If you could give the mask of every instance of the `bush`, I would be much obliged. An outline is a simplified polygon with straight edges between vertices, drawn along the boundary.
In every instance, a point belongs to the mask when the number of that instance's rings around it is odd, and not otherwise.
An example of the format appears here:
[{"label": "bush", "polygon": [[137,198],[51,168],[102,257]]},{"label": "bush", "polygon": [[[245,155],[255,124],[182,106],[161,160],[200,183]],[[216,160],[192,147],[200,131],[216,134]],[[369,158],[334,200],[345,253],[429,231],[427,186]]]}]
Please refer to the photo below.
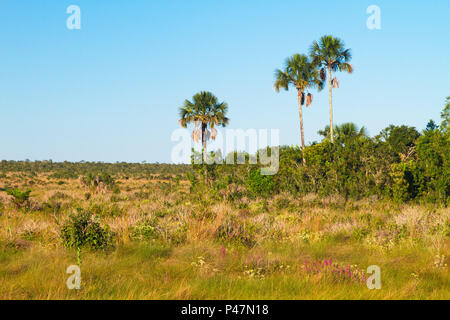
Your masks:
[{"label": "bush", "polygon": [[31,195],[31,190],[23,191],[17,188],[13,188],[15,189],[6,189],[6,193],[11,196],[13,197],[13,202],[17,208],[19,208],[23,207],[28,204],[29,199]]},{"label": "bush", "polygon": [[266,196],[274,192],[275,185],[272,176],[262,176],[259,169],[253,169],[250,173],[247,178],[246,183],[248,189],[253,195],[258,196]]},{"label": "bush", "polygon": [[94,220],[91,212],[78,208],[76,213],[69,216],[69,218],[61,228],[61,236],[64,247],[78,250],[77,251],[78,264],[81,266],[81,252],[82,248],[85,248],[93,250],[105,250],[113,246],[113,233],[109,230],[109,226],[102,227],[99,222]]}]

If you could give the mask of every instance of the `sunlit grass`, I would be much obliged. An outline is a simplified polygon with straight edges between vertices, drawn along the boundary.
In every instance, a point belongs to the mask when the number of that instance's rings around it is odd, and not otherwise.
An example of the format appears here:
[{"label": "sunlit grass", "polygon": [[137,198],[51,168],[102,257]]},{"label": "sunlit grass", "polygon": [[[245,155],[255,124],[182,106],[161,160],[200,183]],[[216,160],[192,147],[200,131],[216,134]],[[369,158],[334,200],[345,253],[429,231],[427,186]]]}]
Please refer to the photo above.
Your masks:
[{"label": "sunlit grass", "polygon": [[[0,299],[449,299],[450,276],[447,264],[450,253],[449,238],[442,229],[450,214],[448,208],[419,205],[398,205],[371,200],[344,202],[339,198],[320,199],[313,195],[297,198],[287,195],[279,195],[271,199],[242,199],[235,203],[200,198],[196,195],[190,195],[185,184],[176,185],[130,179],[122,182],[120,198],[112,201],[111,194],[97,194],[88,200],[84,199],[85,190],[74,180],[69,180],[62,186],[50,181],[34,187],[33,194],[36,210],[15,209],[3,195],[0,199],[5,206],[0,215]],[[93,210],[103,224],[108,224],[116,234],[115,248],[105,252],[84,252],[81,272],[82,290],[68,290],[66,268],[77,263],[76,252],[62,247],[59,230],[69,213],[78,206]],[[331,277],[327,274],[301,274],[300,269],[305,261],[329,259],[346,266],[357,265],[363,270],[372,264],[381,267],[382,290],[368,290],[366,283]],[[156,219],[162,235],[159,239],[132,239],[133,228],[150,218]],[[62,209],[45,209],[44,205],[57,191],[67,195],[57,199]],[[245,225],[245,229],[240,229],[251,241],[242,244],[242,234],[230,232],[240,225]],[[220,236],[220,228],[228,224],[229,236]],[[149,192],[144,198],[136,194],[141,191]],[[187,233],[184,241],[178,234],[183,232]],[[230,217],[239,223],[230,224]]]}]

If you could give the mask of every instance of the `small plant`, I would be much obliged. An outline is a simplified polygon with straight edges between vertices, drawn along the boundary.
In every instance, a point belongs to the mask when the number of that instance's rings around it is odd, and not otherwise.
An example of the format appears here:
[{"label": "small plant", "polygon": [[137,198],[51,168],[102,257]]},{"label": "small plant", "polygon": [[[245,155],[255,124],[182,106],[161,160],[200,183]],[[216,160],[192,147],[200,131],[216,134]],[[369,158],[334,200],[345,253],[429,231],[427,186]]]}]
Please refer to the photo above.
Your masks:
[{"label": "small plant", "polygon": [[370,233],[368,229],[364,228],[355,228],[352,232],[352,238],[353,238],[358,241],[361,241],[365,239],[369,234]]},{"label": "small plant", "polygon": [[17,188],[13,188],[15,189],[7,189],[5,190],[7,194],[13,197],[13,202],[17,209],[25,206],[28,204],[30,196],[31,196],[31,190],[29,190],[23,191]]},{"label": "small plant", "polygon": [[91,212],[79,208],[75,214],[71,214],[66,222],[61,229],[61,236],[63,244],[66,248],[77,249],[77,256],[78,264],[80,267],[82,262],[81,257],[81,252],[82,248],[86,248],[94,250],[105,250],[113,245],[112,241],[113,235],[108,226],[102,227],[99,222],[94,220]]},{"label": "small plant", "polygon": [[157,221],[155,220],[147,219],[145,220],[140,222],[133,227],[130,234],[130,239],[135,240],[152,240],[160,238],[159,231],[157,228]]}]

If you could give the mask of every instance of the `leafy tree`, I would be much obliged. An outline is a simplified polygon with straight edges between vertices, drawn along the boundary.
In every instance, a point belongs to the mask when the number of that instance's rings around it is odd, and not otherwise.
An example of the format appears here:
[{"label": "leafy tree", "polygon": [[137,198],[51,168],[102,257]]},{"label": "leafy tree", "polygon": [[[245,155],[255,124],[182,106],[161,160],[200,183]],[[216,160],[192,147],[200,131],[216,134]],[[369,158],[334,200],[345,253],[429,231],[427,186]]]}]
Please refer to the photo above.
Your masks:
[{"label": "leafy tree", "polygon": [[[193,141],[198,142],[201,138],[203,149],[203,160],[205,164],[207,160],[207,142],[210,138],[215,139],[217,134],[215,127],[220,126],[224,127],[229,123],[229,119],[226,116],[228,109],[227,103],[223,102],[218,102],[218,99],[210,92],[205,92],[203,91],[193,96],[193,101],[186,100],[183,106],[179,109],[180,117],[179,123],[182,127],[186,128],[188,124],[193,123],[194,125],[194,129],[192,135]],[[208,126],[212,130],[208,131]]]},{"label": "leafy tree", "polygon": [[415,183],[421,196],[425,197],[430,201],[447,203],[450,196],[450,140],[446,139],[446,133],[437,130],[427,131],[417,139],[416,146],[417,159],[416,164],[416,170],[414,174]]},{"label": "leafy tree", "polygon": [[437,126],[436,123],[432,120],[430,120],[427,124],[426,129],[425,127],[425,131],[433,131],[439,128],[438,124]]},{"label": "leafy tree", "polygon": [[420,134],[414,127],[409,127],[404,125],[398,126],[391,125],[384,130],[383,129],[378,137],[385,141],[389,146],[392,151],[397,155],[401,157],[406,156],[410,153],[415,145],[415,143]]},{"label": "leafy tree", "polygon": [[296,54],[286,60],[284,70],[276,70],[275,73],[276,80],[274,86],[276,91],[279,92],[280,88],[288,90],[290,85],[296,88],[298,93],[298,98],[300,122],[301,143],[303,152],[305,149],[305,144],[303,127],[302,107],[305,103],[307,108],[312,102],[313,98],[312,94],[307,91],[314,87],[318,87],[321,91],[323,87],[323,83],[320,79],[318,70],[315,68],[306,55]]},{"label": "leafy tree", "polygon": [[310,55],[314,64],[315,65],[320,68],[321,81],[326,81],[328,76],[329,93],[330,133],[331,142],[334,143],[333,124],[332,91],[332,88],[339,88],[339,81],[336,77],[335,73],[338,71],[344,71],[349,73],[353,73],[353,66],[349,63],[352,57],[350,49],[346,49],[343,41],[330,35],[325,35],[318,42],[314,41],[310,50]]}]

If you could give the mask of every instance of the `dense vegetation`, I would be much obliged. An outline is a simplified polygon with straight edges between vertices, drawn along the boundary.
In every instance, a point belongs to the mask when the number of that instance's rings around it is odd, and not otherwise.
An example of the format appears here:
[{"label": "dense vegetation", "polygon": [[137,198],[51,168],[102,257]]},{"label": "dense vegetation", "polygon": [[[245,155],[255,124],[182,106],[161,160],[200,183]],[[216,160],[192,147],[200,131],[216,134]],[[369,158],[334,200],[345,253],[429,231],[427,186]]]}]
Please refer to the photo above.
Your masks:
[{"label": "dense vegetation", "polygon": [[75,179],[89,174],[98,173],[103,173],[116,176],[125,177],[135,177],[150,178],[156,174],[161,178],[167,178],[172,175],[182,174],[191,169],[189,165],[175,165],[163,164],[131,163],[119,162],[115,163],[93,162],[53,162],[52,160],[36,161],[12,161],[2,160],[0,163],[0,177],[6,173],[11,172],[20,172],[25,174],[30,177],[36,176],[37,173],[51,173],[51,177],[57,179]]},{"label": "dense vegetation", "polygon": [[[447,206],[450,200],[450,152],[449,105],[442,113],[442,124],[438,127],[432,120],[422,132],[413,127],[392,125],[381,131],[376,137],[367,137],[364,128],[360,129],[353,123],[346,123],[334,128],[334,144],[329,140],[329,128],[320,131],[324,136],[323,141],[306,147],[303,152],[299,147],[280,147],[280,171],[274,176],[261,177],[256,165],[230,165],[224,164],[213,166],[194,165],[199,177],[207,170],[210,174],[208,182],[204,187],[211,188],[219,194],[232,184],[236,184],[255,196],[288,192],[295,196],[314,193],[320,196],[340,195],[347,199],[359,199],[372,196],[378,199],[392,200],[399,203],[408,201],[431,202]],[[201,178],[192,180],[194,186],[201,186]]]}]

